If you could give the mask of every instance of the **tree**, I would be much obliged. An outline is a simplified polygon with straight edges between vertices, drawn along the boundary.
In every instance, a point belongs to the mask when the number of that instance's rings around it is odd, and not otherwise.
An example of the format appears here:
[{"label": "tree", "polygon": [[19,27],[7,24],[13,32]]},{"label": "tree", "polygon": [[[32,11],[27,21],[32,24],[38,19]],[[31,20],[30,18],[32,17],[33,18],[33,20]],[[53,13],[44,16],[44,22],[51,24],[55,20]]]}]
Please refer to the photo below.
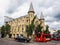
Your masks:
[{"label": "tree", "polygon": [[47,24],[46,29],[44,32],[46,34],[50,34],[49,27]]},{"label": "tree", "polygon": [[35,27],[34,20],[35,22],[36,16],[34,16],[33,21],[32,19],[31,24],[27,25],[26,28],[27,35],[28,37],[31,36]]},{"label": "tree", "polygon": [[10,34],[10,32],[11,26],[7,23],[6,22],[5,27],[6,34]]},{"label": "tree", "polygon": [[1,36],[2,38],[5,37],[5,26],[2,26],[1,29]]},{"label": "tree", "polygon": [[1,34],[4,33],[5,33],[5,27],[3,25],[1,28]]},{"label": "tree", "polygon": [[29,26],[26,26],[26,30],[28,38],[30,35],[31,37],[33,30],[32,32],[32,28],[30,24]]},{"label": "tree", "polygon": [[4,37],[8,34],[10,34],[10,32],[11,26],[7,23],[1,27],[1,31],[2,37]]},{"label": "tree", "polygon": [[60,34],[60,30],[58,30],[57,33]]},{"label": "tree", "polygon": [[38,32],[42,33],[41,28],[42,30],[41,24],[37,25],[37,26],[35,30],[35,34],[39,33]]}]

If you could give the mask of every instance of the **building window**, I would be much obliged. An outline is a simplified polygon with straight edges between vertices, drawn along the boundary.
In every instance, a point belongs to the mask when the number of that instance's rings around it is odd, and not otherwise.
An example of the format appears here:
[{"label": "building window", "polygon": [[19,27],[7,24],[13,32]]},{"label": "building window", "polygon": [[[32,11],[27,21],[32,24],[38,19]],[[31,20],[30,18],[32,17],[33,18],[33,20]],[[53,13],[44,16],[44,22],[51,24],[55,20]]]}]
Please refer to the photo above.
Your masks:
[{"label": "building window", "polygon": [[24,27],[24,25],[21,26]]},{"label": "building window", "polygon": [[23,21],[24,23],[24,20]]},{"label": "building window", "polygon": [[32,18],[32,13],[31,16]]},{"label": "building window", "polygon": [[28,20],[27,21],[28,23]]},{"label": "building window", "polygon": [[38,23],[38,21],[34,22],[37,23]]},{"label": "building window", "polygon": [[24,25],[22,25],[22,33],[24,29]]},{"label": "building window", "polygon": [[15,38],[15,34],[13,34],[14,36]]},{"label": "building window", "polygon": [[16,25],[14,31],[15,33],[16,31]]},{"label": "building window", "polygon": [[22,28],[22,32],[24,30],[23,26]]},{"label": "building window", "polygon": [[19,34],[17,34],[17,37],[19,37]]},{"label": "building window", "polygon": [[12,27],[12,33],[14,31],[14,27]]},{"label": "building window", "polygon": [[20,21],[19,22],[20,24]]},{"label": "building window", "polygon": [[19,25],[18,27],[18,33],[19,31]]},{"label": "building window", "polygon": [[19,25],[19,29],[21,26],[22,25]]}]

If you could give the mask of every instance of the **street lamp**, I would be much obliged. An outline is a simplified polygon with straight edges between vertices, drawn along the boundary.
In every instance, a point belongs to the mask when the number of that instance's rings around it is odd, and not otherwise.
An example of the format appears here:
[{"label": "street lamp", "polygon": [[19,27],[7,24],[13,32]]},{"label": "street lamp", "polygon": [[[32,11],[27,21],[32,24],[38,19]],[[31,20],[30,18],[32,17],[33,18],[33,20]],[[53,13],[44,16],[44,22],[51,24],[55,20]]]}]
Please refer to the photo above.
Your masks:
[{"label": "street lamp", "polygon": [[34,29],[32,35],[36,34],[35,33]]}]

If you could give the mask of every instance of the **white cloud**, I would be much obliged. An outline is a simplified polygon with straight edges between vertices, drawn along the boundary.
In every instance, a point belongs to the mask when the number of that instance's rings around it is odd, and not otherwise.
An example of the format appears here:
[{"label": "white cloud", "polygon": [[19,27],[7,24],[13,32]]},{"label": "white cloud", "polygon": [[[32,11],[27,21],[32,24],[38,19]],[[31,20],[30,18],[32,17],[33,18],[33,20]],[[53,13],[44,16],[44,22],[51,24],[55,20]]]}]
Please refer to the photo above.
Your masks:
[{"label": "white cloud", "polygon": [[16,9],[15,13],[14,13],[10,16],[16,18],[18,17],[26,15],[28,11],[29,7],[29,3],[23,3],[21,6]]},{"label": "white cloud", "polygon": [[4,24],[4,17],[6,14],[6,10],[9,4],[9,0],[0,0],[0,26]]},{"label": "white cloud", "polygon": [[0,0],[0,25],[2,25],[4,21],[4,17],[2,16],[6,16],[6,15],[11,17],[16,18],[24,15],[28,13],[27,12],[29,8],[30,2],[32,2],[34,7],[34,9],[38,17],[41,18],[39,17],[42,10],[45,20],[46,22],[47,20],[46,25],[47,23],[50,27],[51,28],[56,28],[56,29],[60,27],[59,24],[60,26],[60,22],[58,21],[59,22],[55,21],[58,20],[53,16],[56,16],[59,12],[60,14],[60,0]]},{"label": "white cloud", "polygon": [[57,30],[55,29],[60,29],[60,20],[59,22],[55,21],[51,22],[46,22],[45,24],[49,25],[50,29]]},{"label": "white cloud", "polygon": [[51,22],[57,20],[53,17],[51,16],[47,16],[45,17],[44,17],[46,22]]}]

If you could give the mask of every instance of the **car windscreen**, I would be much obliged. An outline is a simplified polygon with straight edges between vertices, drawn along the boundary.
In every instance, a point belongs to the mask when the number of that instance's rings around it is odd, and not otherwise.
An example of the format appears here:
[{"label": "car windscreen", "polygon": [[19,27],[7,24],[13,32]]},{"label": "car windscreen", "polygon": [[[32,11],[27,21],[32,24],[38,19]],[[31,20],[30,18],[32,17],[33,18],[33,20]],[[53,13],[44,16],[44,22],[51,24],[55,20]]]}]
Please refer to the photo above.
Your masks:
[{"label": "car windscreen", "polygon": [[40,38],[41,34],[37,34],[37,37]]},{"label": "car windscreen", "polygon": [[46,38],[51,38],[51,36],[49,35],[45,35]]}]

